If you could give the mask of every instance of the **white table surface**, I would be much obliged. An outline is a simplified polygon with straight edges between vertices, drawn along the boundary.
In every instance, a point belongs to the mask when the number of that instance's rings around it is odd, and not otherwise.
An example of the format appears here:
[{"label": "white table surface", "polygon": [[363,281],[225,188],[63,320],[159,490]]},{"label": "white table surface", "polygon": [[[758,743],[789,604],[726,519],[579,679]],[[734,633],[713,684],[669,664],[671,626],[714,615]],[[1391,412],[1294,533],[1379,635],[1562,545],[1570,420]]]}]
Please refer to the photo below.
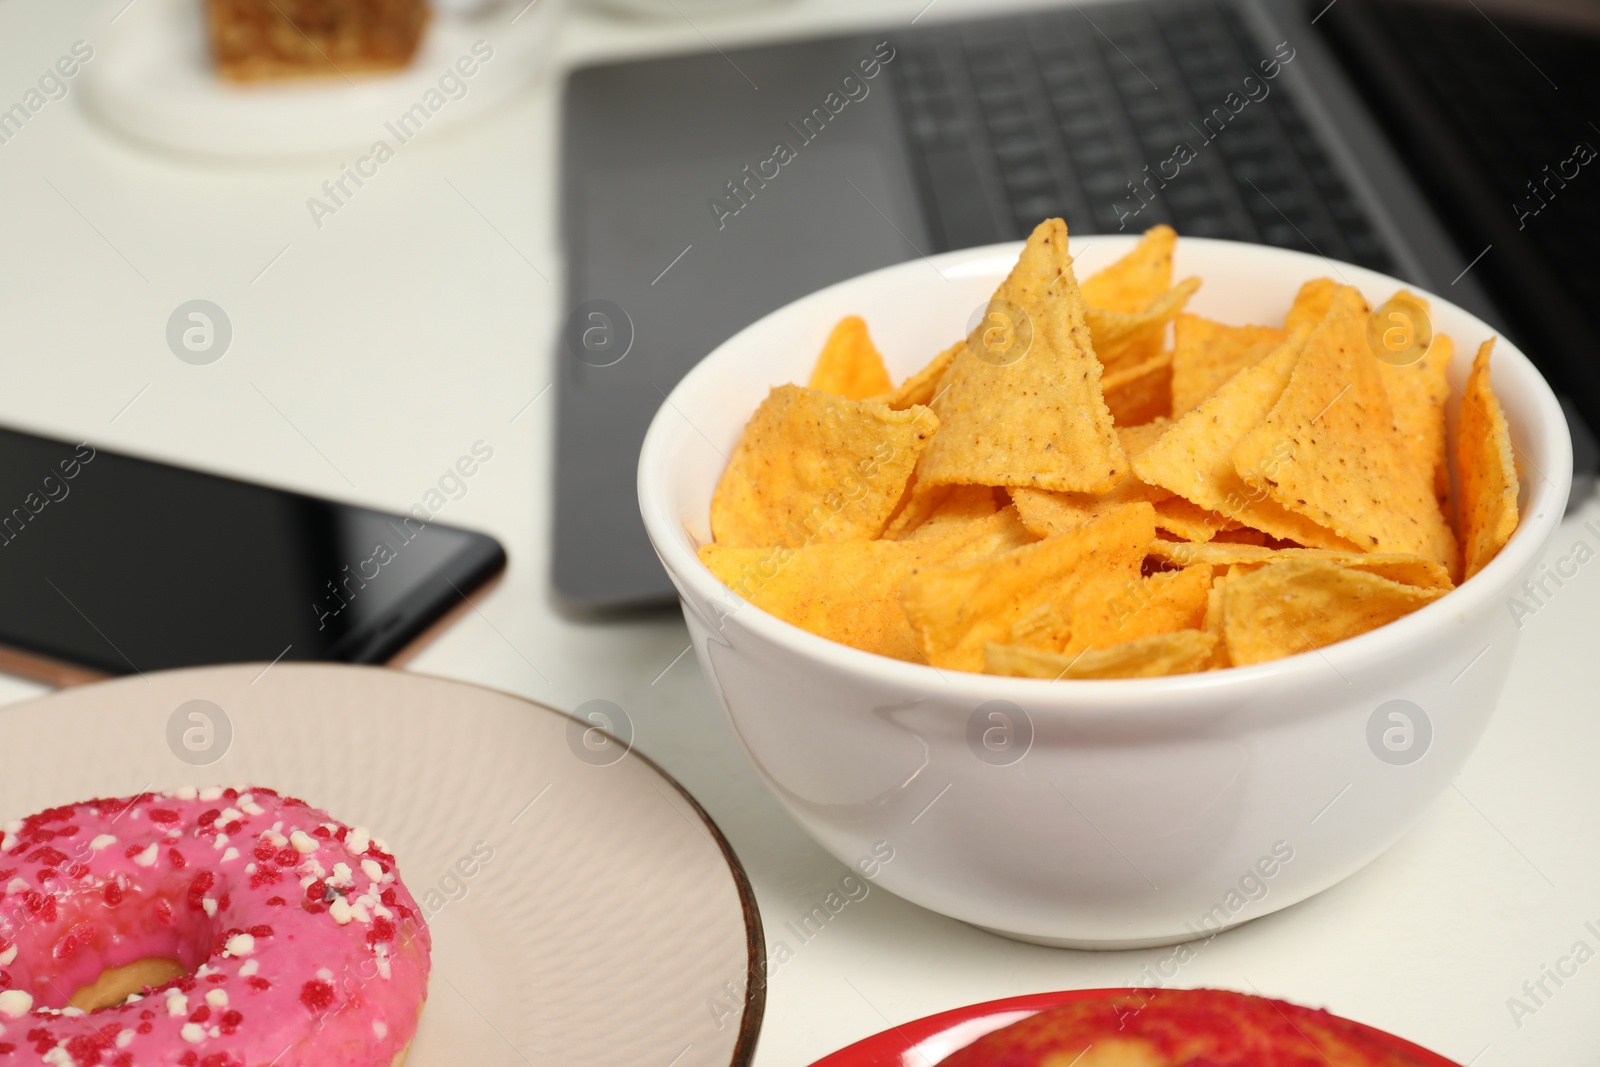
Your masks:
[{"label": "white table surface", "polygon": [[[568,709],[594,697],[614,700],[633,717],[640,747],[686,784],[718,821],[747,866],[771,938],[818,902],[846,871],[801,833],[743,763],[691,655],[682,621],[666,613],[603,623],[564,614],[548,588],[553,336],[559,320],[561,275],[555,197],[559,70],[586,58],[731,44],[854,24],[907,23],[927,0],[802,0],[736,15],[637,23],[579,9],[569,16],[558,39],[559,67],[513,101],[463,128],[422,134],[319,231],[304,206],[340,159],[249,166],[159,156],[106,131],[78,106],[77,93],[47,106],[0,151],[0,422],[383,508],[407,509],[477,440],[495,452],[444,517],[499,537],[511,560],[502,586],[413,663],[412,669],[490,685]],[[1600,1064],[1600,956],[1600,856],[1600,718],[1592,680],[1600,615],[1600,562],[1589,562],[1526,624],[1515,668],[1497,716],[1467,769],[1412,833],[1362,873],[1309,901],[1241,928],[1205,945],[1174,983],[1250,989],[1322,1006],[1400,1033],[1474,1067]],[[971,1002],[1049,989],[1133,984],[1162,952],[1086,953],[1025,946],[967,927],[873,890],[771,973],[759,1065],[800,1065],[892,1024]],[[93,37],[91,0],[0,0],[0,106],[9,107],[74,40]],[[197,368],[173,358],[163,334],[175,306],[199,296],[220,303],[234,323],[233,347],[219,363]],[[1516,1020],[1508,1004],[1583,941],[1585,962]],[[1568,518],[1550,560],[1581,540],[1600,550],[1600,502],[1590,499]],[[941,0],[927,19],[986,9],[976,0]],[[0,700],[25,699],[39,687],[0,678]]]}]

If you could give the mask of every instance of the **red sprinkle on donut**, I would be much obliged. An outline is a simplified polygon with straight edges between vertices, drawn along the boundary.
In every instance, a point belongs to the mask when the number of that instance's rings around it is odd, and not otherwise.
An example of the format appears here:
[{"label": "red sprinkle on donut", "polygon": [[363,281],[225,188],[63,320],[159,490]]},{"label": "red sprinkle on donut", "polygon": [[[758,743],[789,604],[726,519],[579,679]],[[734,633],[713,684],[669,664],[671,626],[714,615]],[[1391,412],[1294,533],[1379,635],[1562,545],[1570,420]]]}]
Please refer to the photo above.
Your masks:
[{"label": "red sprinkle on donut", "polygon": [[331,1006],[335,998],[334,989],[329,983],[319,980],[305,982],[300,993],[300,1001],[309,1010],[313,1012],[319,1012]]}]

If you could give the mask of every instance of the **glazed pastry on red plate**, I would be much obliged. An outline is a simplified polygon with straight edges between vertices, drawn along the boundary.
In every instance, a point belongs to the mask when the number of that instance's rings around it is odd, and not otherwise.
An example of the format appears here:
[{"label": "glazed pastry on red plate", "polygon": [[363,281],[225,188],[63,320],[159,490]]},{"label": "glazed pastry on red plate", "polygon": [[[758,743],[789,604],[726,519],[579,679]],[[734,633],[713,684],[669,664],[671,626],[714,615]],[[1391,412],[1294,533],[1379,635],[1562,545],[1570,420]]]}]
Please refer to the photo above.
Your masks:
[{"label": "glazed pastry on red plate", "polygon": [[416,1028],[430,967],[430,938],[417,903],[399,880],[394,858],[379,840],[301,801],[261,787],[184,789],[56,807],[0,826],[0,1067],[44,1062],[55,1067],[178,1065],[186,1067],[389,1067],[401,1063]]},{"label": "glazed pastry on red plate", "polygon": [[942,1060],[939,1067],[1281,1067],[1421,1067],[1422,1062],[1377,1040],[1369,1030],[1323,1011],[1259,997],[1215,990],[1152,990],[1064,1004],[988,1034]]}]

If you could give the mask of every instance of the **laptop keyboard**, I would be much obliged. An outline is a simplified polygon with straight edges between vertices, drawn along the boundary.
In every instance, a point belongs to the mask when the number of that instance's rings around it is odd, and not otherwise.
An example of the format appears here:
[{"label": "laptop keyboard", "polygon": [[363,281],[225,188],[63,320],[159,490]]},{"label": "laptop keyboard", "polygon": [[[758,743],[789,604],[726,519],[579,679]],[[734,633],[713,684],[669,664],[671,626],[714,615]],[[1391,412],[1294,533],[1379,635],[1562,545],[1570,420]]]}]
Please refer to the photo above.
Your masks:
[{"label": "laptop keyboard", "polygon": [[1278,58],[1248,30],[1236,9],[1215,0],[1157,0],[1151,3],[1085,6],[1002,20],[931,27],[895,39],[894,77],[905,129],[939,251],[1022,237],[1046,216],[1066,217],[1076,232],[1138,232],[1164,222],[1186,235],[1220,237],[1297,249],[1393,273],[1394,265],[1380,237],[1300,115],[1282,79],[1264,79],[1260,64]]}]

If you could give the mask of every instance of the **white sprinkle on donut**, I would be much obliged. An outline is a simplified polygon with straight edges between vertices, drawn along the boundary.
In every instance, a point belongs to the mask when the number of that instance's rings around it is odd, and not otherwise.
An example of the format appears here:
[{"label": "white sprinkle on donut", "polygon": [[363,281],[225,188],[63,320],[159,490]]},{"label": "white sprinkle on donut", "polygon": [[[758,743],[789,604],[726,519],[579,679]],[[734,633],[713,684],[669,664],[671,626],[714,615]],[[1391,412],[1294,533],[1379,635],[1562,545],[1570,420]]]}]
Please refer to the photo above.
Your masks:
[{"label": "white sprinkle on donut", "polygon": [[166,1008],[169,1016],[182,1016],[188,1013],[188,1004],[186,995],[177,989],[170,989],[166,996]]},{"label": "white sprinkle on donut", "polygon": [[381,1020],[374,1020],[372,1023],[372,1029],[374,1034],[377,1038],[381,1039],[387,1036],[388,1030],[387,1024]]},{"label": "white sprinkle on donut", "polygon": [[247,815],[254,816],[258,816],[265,813],[265,809],[252,801],[247,797],[240,797],[240,806]]},{"label": "white sprinkle on donut", "polygon": [[122,1029],[117,1035],[114,1042],[119,1049],[124,1049],[134,1040],[135,1032],[133,1029]]},{"label": "white sprinkle on donut", "polygon": [[97,852],[115,843],[117,839],[114,835],[108,834],[99,834],[90,841],[89,845],[91,852]]},{"label": "white sprinkle on donut", "polygon": [[328,880],[331,885],[342,887],[353,885],[353,878],[351,868],[343,862],[336,862],[333,866],[332,874]]},{"label": "white sprinkle on donut", "polygon": [[139,866],[148,868],[154,865],[158,856],[158,844],[152,843],[146,848],[135,856],[132,861]]},{"label": "white sprinkle on donut", "polygon": [[316,839],[302,831],[296,830],[290,834],[289,843],[297,852],[303,855],[308,855],[317,851],[319,846]]},{"label": "white sprinkle on donut", "polygon": [[370,858],[364,858],[361,862],[361,866],[364,874],[373,882],[380,882],[383,875],[383,871],[381,866],[377,861]]},{"label": "white sprinkle on donut", "polygon": [[224,826],[231,822],[242,819],[243,813],[230,806],[222,810],[217,819],[217,823]]},{"label": "white sprinkle on donut", "polygon": [[347,848],[356,856],[361,856],[366,852],[370,844],[370,834],[365,828],[357,826],[351,829],[347,835],[345,843]]},{"label": "white sprinkle on donut", "polygon": [[256,974],[259,969],[259,960],[251,959],[241,965],[238,972],[240,976],[248,978]]},{"label": "white sprinkle on donut", "polygon": [[207,803],[215,801],[221,798],[224,790],[221,786],[214,785],[200,789],[198,799]]},{"label": "white sprinkle on donut", "polygon": [[225,953],[237,957],[250,955],[253,951],[255,943],[253,935],[246,933],[239,933],[228,939],[225,945]]},{"label": "white sprinkle on donut", "polygon": [[329,907],[329,914],[337,924],[344,925],[350,922],[353,916],[351,907],[343,897],[336,897]]},{"label": "white sprinkle on donut", "polygon": [[7,947],[4,951],[0,951],[0,966],[9,966],[16,958],[18,950],[14,944]]},{"label": "white sprinkle on donut", "polygon": [[19,1018],[25,1015],[32,1009],[33,999],[31,995],[25,991],[16,989],[8,989],[0,992],[0,1015],[12,1018]]},{"label": "white sprinkle on donut", "polygon": [[20,877],[16,877],[6,884],[6,893],[15,893],[23,891],[29,887],[29,883]]},{"label": "white sprinkle on donut", "polygon": [[215,917],[217,910],[218,904],[215,899],[205,896],[202,900],[202,909],[208,917]]},{"label": "white sprinkle on donut", "polygon": [[230,862],[238,859],[240,854],[236,848],[228,847],[221,858],[221,862]]},{"label": "white sprinkle on donut", "polygon": [[198,1044],[205,1040],[206,1032],[198,1023],[188,1022],[181,1027],[180,1034],[184,1041],[194,1044]]},{"label": "white sprinkle on donut", "polygon": [[204,998],[207,1004],[213,1008],[220,1008],[225,1006],[229,1003],[228,993],[224,990],[217,987],[207,991]]},{"label": "white sprinkle on donut", "polygon": [[172,796],[178,800],[187,801],[191,801],[196,799],[198,795],[198,789],[193,786],[184,786],[176,789],[172,792]]}]

